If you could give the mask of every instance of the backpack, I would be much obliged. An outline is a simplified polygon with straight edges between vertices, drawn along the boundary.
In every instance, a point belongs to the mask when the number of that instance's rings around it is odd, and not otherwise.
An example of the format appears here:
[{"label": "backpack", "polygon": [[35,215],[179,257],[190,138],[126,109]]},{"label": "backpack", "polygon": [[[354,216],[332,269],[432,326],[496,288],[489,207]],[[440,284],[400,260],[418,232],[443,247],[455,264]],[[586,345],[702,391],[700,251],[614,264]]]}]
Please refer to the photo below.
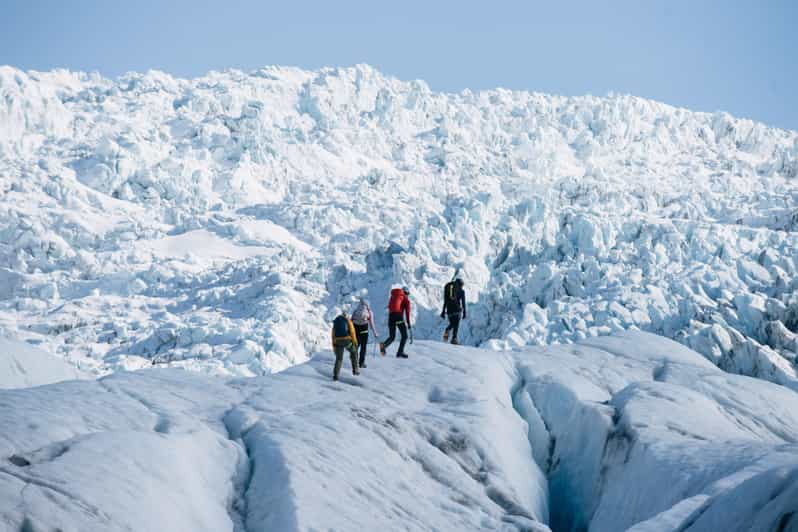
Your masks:
[{"label": "backpack", "polygon": [[403,312],[404,308],[404,304],[406,297],[402,289],[400,288],[396,288],[391,290],[389,302],[388,307],[390,313],[399,313]]},{"label": "backpack", "polygon": [[370,313],[369,307],[364,303],[360,303],[357,307],[352,314],[352,320],[354,324],[361,325],[367,325],[369,321]]},{"label": "backpack", "polygon": [[447,304],[451,304],[456,303],[457,299],[457,290],[454,281],[446,283],[444,290],[444,297]]},{"label": "backpack", "polygon": [[349,320],[343,315],[338,315],[335,319],[333,323],[333,333],[336,338],[345,338],[350,336],[349,324]]},{"label": "backpack", "polygon": [[454,281],[451,281],[446,284],[444,288],[444,301],[447,312],[452,313],[459,312],[461,308],[459,297],[460,290]]}]

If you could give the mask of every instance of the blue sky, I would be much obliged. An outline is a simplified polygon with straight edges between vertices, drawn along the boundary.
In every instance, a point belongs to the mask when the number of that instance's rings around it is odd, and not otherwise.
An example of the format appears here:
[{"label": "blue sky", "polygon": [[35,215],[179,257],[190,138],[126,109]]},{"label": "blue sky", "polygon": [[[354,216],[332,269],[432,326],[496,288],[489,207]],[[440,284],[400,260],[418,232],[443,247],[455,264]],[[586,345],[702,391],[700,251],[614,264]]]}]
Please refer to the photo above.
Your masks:
[{"label": "blue sky", "polygon": [[44,70],[59,67],[96,72],[113,78],[127,71],[156,68],[184,78],[230,67],[248,70],[273,63],[311,68],[368,63],[386,73],[404,79],[425,79],[434,90],[453,91],[502,87],[571,95],[629,93],[700,111],[723,111],[798,131],[798,2],[784,0],[760,1],[713,0],[519,1],[460,2],[407,0],[396,2],[338,0],[317,2],[167,0],[107,1],[5,0],[0,7],[0,63],[27,69]]}]

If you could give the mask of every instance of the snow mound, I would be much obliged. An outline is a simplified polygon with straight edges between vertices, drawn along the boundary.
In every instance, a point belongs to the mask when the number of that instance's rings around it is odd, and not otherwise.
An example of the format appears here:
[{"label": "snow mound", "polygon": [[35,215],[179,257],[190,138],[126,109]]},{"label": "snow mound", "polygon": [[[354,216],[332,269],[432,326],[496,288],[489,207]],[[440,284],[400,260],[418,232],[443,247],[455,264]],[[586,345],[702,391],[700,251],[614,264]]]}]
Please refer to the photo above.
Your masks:
[{"label": "snow mound", "polygon": [[21,388],[49,384],[66,380],[85,378],[84,374],[72,365],[54,356],[23,342],[0,338],[0,389]]},{"label": "snow mound", "polygon": [[115,80],[70,71],[30,72],[0,67],[0,278],[0,332],[26,339],[100,374],[159,363],[230,375],[261,375],[303,361],[325,340],[327,311],[368,289],[374,309],[382,309],[391,284],[412,286],[418,337],[437,337],[440,290],[460,266],[472,307],[462,340],[499,349],[573,342],[633,328],[658,333],[693,348],[720,367],[795,387],[798,323],[798,134],[719,114],[696,113],[628,95],[569,97],[502,90],[441,95],[420,81],[400,82],[363,65],[310,71],[273,66],[248,73],[232,70],[185,80],[160,72],[132,73]]},{"label": "snow mound", "polygon": [[169,369],[120,372],[96,381],[76,381],[23,390],[0,391],[0,458],[0,519],[13,529],[138,530],[431,530],[597,530],[696,531],[795,530],[798,502],[798,396],[787,388],[756,379],[724,373],[698,354],[672,341],[643,333],[627,333],[571,345],[500,352],[416,341],[408,359],[371,357],[359,377],[350,376],[345,363],[341,381],[331,382],[332,358],[329,351],[276,375],[247,379],[216,378]]},{"label": "snow mound", "polygon": [[535,457],[549,479],[551,525],[554,530],[580,529],[601,530],[772,530],[797,526],[798,499],[793,498],[798,482],[798,396],[791,390],[755,379],[724,373],[693,352],[673,342],[647,334],[627,332],[578,344],[521,352],[517,359],[521,383],[514,400],[530,427],[530,438],[542,452]]}]

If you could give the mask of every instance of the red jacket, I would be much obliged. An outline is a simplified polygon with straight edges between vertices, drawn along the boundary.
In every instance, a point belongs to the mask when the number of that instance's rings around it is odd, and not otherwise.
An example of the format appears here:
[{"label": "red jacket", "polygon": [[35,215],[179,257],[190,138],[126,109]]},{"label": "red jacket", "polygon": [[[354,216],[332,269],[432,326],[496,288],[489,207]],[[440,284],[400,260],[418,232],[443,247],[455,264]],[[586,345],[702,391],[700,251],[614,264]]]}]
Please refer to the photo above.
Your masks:
[{"label": "red jacket", "polygon": [[388,307],[389,313],[404,313],[408,326],[410,323],[410,301],[401,288],[392,288]]}]

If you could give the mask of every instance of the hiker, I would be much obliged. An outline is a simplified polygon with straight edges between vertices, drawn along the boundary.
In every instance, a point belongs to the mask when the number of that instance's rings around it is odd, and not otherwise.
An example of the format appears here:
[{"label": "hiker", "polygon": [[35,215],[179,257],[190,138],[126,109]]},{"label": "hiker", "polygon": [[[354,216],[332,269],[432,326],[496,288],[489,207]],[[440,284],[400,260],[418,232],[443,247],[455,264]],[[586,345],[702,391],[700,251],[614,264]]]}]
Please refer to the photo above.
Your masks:
[{"label": "hiker", "polygon": [[464,283],[460,277],[446,284],[444,288],[443,307],[440,317],[448,316],[449,323],[444,332],[443,337],[444,342],[448,341],[451,333],[451,343],[456,345],[459,344],[458,337],[458,332],[461,318],[466,319],[466,306],[465,295],[463,287]]},{"label": "hiker", "polygon": [[392,289],[388,306],[389,316],[388,326],[389,328],[389,337],[384,342],[380,343],[380,351],[383,356],[386,354],[386,349],[395,339],[395,334],[397,327],[402,335],[396,356],[400,358],[408,358],[408,355],[403,351],[408,337],[408,329],[413,329],[410,320],[410,310],[409,287],[405,287]]},{"label": "hiker", "polygon": [[376,339],[378,334],[374,325],[373,315],[369,305],[365,298],[360,298],[358,305],[352,313],[352,320],[359,347],[359,368],[366,368],[366,358],[369,334],[369,327],[373,332]]},{"label": "hiker", "polygon": [[334,381],[338,381],[340,370],[342,365],[344,350],[349,351],[354,375],[359,375],[357,359],[357,348],[358,342],[354,327],[351,321],[346,315],[346,311],[343,311],[334,319],[331,334],[333,350],[336,357],[333,376]]}]

